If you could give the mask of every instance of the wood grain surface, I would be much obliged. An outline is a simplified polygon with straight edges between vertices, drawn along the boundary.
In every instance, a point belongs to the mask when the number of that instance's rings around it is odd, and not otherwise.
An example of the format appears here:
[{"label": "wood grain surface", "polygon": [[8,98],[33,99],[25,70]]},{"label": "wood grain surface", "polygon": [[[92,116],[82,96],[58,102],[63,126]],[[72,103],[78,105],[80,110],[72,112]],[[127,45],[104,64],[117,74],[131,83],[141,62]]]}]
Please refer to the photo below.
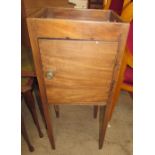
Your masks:
[{"label": "wood grain surface", "polygon": [[[113,72],[117,51],[118,46],[118,42],[91,41],[81,40],[75,40],[43,39],[39,39],[39,44],[41,57],[42,61],[43,71],[48,102],[49,103],[63,104],[65,103],[69,104],[76,103],[91,103],[98,102],[103,103],[107,100]],[[54,76],[50,81],[46,76],[46,73],[49,71],[53,72]]]}]

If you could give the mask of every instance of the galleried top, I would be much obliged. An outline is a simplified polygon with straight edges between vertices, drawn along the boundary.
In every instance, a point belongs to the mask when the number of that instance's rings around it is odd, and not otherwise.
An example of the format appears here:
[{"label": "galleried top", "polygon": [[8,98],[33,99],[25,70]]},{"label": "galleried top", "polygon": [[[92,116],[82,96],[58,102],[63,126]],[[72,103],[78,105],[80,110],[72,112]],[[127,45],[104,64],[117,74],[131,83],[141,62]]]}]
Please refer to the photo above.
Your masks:
[{"label": "galleried top", "polygon": [[56,8],[52,7],[54,8],[43,8],[38,11],[35,13],[29,16],[31,18],[51,19],[58,19],[75,20],[89,21],[108,22],[115,22],[122,23],[122,22],[118,15],[114,12],[110,10],[104,10],[86,9],[82,9],[64,8]]}]

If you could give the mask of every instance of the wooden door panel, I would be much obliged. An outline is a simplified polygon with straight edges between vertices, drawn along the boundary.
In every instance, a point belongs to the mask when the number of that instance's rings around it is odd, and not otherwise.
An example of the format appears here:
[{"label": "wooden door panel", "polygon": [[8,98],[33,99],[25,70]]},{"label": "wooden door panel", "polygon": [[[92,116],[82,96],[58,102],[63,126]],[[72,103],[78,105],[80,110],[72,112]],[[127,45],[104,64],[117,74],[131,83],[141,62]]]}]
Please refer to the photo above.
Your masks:
[{"label": "wooden door panel", "polygon": [[57,88],[47,87],[47,92],[46,90],[47,95],[47,99],[50,105],[50,103],[69,104],[90,104],[94,105],[95,103],[100,104],[106,104],[105,102],[107,98],[108,92],[103,94],[100,92],[104,92],[105,89],[100,87],[95,89],[96,88],[89,89],[91,88],[81,88],[77,89],[69,88],[66,87],[66,88],[61,87]]},{"label": "wooden door panel", "polygon": [[[60,104],[66,103],[70,104],[73,103],[83,103],[104,102],[107,100],[110,86],[117,52],[118,42],[93,41],[81,40],[74,40],[52,39],[39,39],[39,44],[42,64],[45,84],[46,88],[47,99],[49,103],[53,103]],[[52,79],[46,78],[47,71],[51,71],[54,75]]]}]

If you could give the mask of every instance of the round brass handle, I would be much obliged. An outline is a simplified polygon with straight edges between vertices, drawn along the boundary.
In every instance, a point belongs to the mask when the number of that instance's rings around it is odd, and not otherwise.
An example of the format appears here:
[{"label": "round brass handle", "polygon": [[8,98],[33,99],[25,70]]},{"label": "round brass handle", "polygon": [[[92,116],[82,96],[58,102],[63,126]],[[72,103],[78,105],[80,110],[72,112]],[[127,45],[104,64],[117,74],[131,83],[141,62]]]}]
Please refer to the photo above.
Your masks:
[{"label": "round brass handle", "polygon": [[53,71],[49,70],[51,71],[47,71],[46,73],[46,77],[49,81],[50,80],[54,77],[54,75]]}]

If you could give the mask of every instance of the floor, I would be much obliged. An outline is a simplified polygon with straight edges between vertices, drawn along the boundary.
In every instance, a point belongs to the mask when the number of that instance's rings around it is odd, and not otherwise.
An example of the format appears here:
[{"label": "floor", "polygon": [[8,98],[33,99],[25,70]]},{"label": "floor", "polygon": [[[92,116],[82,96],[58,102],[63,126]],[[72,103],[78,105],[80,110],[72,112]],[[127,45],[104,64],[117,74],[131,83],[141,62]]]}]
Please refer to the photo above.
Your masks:
[{"label": "floor", "polygon": [[99,127],[98,119],[93,118],[93,106],[60,106],[60,118],[56,118],[53,108],[51,106],[51,112],[54,129],[55,140],[56,144],[56,150],[52,150],[50,145],[42,119],[39,112],[38,107],[37,108],[39,120],[44,136],[43,138],[39,138],[38,134],[33,122],[30,114],[25,104],[22,104],[22,108],[24,115],[25,121],[31,141],[35,149],[33,153],[29,152],[28,148],[23,138],[22,137],[21,144],[21,149],[22,155],[31,155],[29,154],[38,155],[132,155],[132,125],[133,127],[132,114],[133,110],[132,103],[132,99],[128,93],[122,91],[116,108],[113,115],[112,119],[109,123],[106,134],[105,141],[102,151],[98,149],[98,125]]}]

